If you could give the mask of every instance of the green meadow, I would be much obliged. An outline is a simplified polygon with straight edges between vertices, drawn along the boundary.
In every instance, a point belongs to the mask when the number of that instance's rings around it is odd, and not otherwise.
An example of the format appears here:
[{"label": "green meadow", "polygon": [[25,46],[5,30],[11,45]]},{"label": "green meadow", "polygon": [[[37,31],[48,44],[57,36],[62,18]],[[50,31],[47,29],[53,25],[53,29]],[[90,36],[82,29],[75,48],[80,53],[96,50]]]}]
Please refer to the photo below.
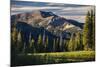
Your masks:
[{"label": "green meadow", "polygon": [[43,64],[53,64],[62,63],[77,62],[92,61],[96,60],[95,59],[95,51],[76,51],[74,52],[61,52],[47,53],[36,53],[30,54],[32,53],[24,54],[19,54],[14,60],[16,61],[12,62],[16,64],[13,64],[18,66],[21,65],[35,65],[40,64],[38,65]]}]

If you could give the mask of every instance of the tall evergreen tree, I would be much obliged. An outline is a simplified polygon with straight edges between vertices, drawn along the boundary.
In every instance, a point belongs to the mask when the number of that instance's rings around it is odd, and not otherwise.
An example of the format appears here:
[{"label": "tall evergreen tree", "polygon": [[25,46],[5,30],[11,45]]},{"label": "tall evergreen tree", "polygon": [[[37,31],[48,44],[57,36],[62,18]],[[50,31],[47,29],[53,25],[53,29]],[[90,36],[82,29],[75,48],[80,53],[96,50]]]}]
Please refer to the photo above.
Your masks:
[{"label": "tall evergreen tree", "polygon": [[57,51],[56,50],[56,42],[54,38],[53,43],[53,52]]},{"label": "tall evergreen tree", "polygon": [[45,29],[44,31],[42,40],[42,44],[45,45],[45,36],[46,38],[45,33]]},{"label": "tall evergreen tree", "polygon": [[32,52],[33,41],[32,40],[31,34],[30,32],[29,39],[29,52]]},{"label": "tall evergreen tree", "polygon": [[65,42],[65,51],[68,51],[69,40],[66,39]]},{"label": "tall evergreen tree", "polygon": [[89,32],[90,34],[89,29],[90,17],[90,13],[88,11],[86,18],[84,27],[83,32],[83,40],[84,50],[88,50],[89,46]]},{"label": "tall evergreen tree", "polygon": [[83,48],[82,40],[82,36],[79,31],[78,33],[77,31],[75,39],[75,49],[78,50],[82,50]]},{"label": "tall evergreen tree", "polygon": [[67,40],[65,39],[63,39],[63,45],[62,50],[63,48],[63,52],[67,50]]},{"label": "tall evergreen tree", "polygon": [[91,10],[91,14],[92,24],[92,49],[95,50],[95,11]]},{"label": "tall evergreen tree", "polygon": [[23,48],[22,52],[25,54],[26,54],[26,43],[24,41]]},{"label": "tall evergreen tree", "polygon": [[[13,42],[15,42],[17,41],[17,30],[15,26],[12,28],[11,37]],[[17,43],[13,43],[15,44]]]},{"label": "tall evergreen tree", "polygon": [[72,33],[68,46],[68,50],[71,51],[75,51],[75,37],[74,33]]},{"label": "tall evergreen tree", "polygon": [[57,38],[56,41],[56,50],[57,52],[60,51],[59,40],[59,38]]},{"label": "tall evergreen tree", "polygon": [[16,49],[17,45],[17,32],[16,25],[14,25],[11,30],[11,49],[12,53],[11,51],[12,55],[16,55],[17,53],[17,47]]},{"label": "tall evergreen tree", "polygon": [[42,38],[41,33],[38,37],[38,45],[41,45],[42,43]]},{"label": "tall evergreen tree", "polygon": [[31,53],[35,53],[36,51],[34,43],[34,39],[32,38],[30,42],[30,51]]},{"label": "tall evergreen tree", "polygon": [[92,50],[93,44],[95,37],[94,39],[95,35],[94,37],[95,33],[94,35],[95,31],[94,32],[95,28],[94,30],[95,25],[94,27],[95,24],[93,20],[94,14],[93,16],[93,12],[92,9],[89,13],[89,10],[86,17],[85,25],[84,23],[83,36],[83,40],[84,50]]},{"label": "tall evergreen tree", "polygon": [[46,40],[45,47],[45,51],[47,51],[48,46],[48,42],[49,40],[47,35]]},{"label": "tall evergreen tree", "polygon": [[38,36],[38,40],[36,48],[38,52],[42,52],[44,50],[43,46],[43,42],[41,34]]},{"label": "tall evergreen tree", "polygon": [[17,47],[15,47],[19,49],[17,50],[20,52],[22,52],[23,42],[22,44],[22,39],[21,32],[19,30],[17,37]]},{"label": "tall evergreen tree", "polygon": [[62,37],[62,33],[60,33],[60,40],[59,44],[60,48],[60,51],[62,51],[62,41],[63,41]]},{"label": "tall evergreen tree", "polygon": [[29,39],[29,45],[31,43],[32,37],[30,32]]}]

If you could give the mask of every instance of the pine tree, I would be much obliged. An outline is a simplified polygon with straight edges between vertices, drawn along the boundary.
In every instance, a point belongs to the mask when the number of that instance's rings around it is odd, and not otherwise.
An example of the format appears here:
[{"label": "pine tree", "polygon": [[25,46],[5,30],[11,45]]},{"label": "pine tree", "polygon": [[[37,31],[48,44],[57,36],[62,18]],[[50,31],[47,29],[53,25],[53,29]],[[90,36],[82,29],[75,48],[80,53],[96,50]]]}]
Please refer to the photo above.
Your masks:
[{"label": "pine tree", "polygon": [[19,49],[18,50],[20,53],[22,50],[23,45],[22,42],[21,32],[19,30],[17,37],[17,47],[15,47]]},{"label": "pine tree", "polygon": [[31,34],[30,32],[29,39],[29,52],[32,52],[32,47],[33,43],[32,45],[32,39]]},{"label": "pine tree", "polygon": [[41,33],[38,37],[37,47],[36,48],[38,52],[42,52],[44,50],[43,46],[42,42],[43,44]]},{"label": "pine tree", "polygon": [[[14,27],[12,28],[11,37],[13,42],[15,42],[17,41],[17,31],[16,27]],[[15,43],[15,44],[16,44],[17,43]]]},{"label": "pine tree", "polygon": [[30,51],[28,52],[35,53],[36,52],[36,48],[34,43],[35,42],[33,37],[32,39],[32,34],[30,32],[29,39],[29,49]]},{"label": "pine tree", "polygon": [[95,50],[95,11],[91,10],[91,16],[92,28],[92,33],[91,31],[92,35],[92,49]]},{"label": "pine tree", "polygon": [[77,34],[76,32],[75,43],[75,49],[78,50],[82,50],[83,48],[82,49],[83,46],[82,41],[82,37],[79,31]]},{"label": "pine tree", "polygon": [[34,39],[32,38],[30,42],[30,51],[31,53],[35,53],[36,51],[34,43]]},{"label": "pine tree", "polygon": [[95,30],[94,32],[95,28],[94,29],[95,25],[95,24],[93,20],[93,12],[92,9],[90,13],[89,10],[86,17],[85,25],[84,23],[83,36],[83,40],[84,50],[92,50],[93,45],[94,41],[95,37],[94,39],[95,35]]},{"label": "pine tree", "polygon": [[11,51],[12,55],[16,55],[17,53],[17,47],[16,49],[17,45],[17,32],[16,25],[14,25],[11,30],[11,49],[12,53]]},{"label": "pine tree", "polygon": [[93,20],[92,24],[93,22],[93,36],[92,34],[93,39],[92,37],[93,41],[92,39],[93,44],[92,49],[95,50],[95,12],[93,12],[92,22]]},{"label": "pine tree", "polygon": [[32,37],[30,32],[29,39],[29,45],[31,43]]},{"label": "pine tree", "polygon": [[68,50],[71,51],[75,51],[75,37],[74,33],[72,33],[68,46]]},{"label": "pine tree", "polygon": [[25,54],[26,54],[26,43],[24,41],[23,48],[22,52]]},{"label": "pine tree", "polygon": [[59,38],[57,38],[56,41],[56,50],[57,52],[60,51],[59,40]]},{"label": "pine tree", "polygon": [[83,31],[83,40],[84,50],[88,50],[89,46],[89,33],[88,35],[89,31],[89,27],[90,19],[89,17],[90,15],[89,11],[88,14],[87,14],[85,23]]},{"label": "pine tree", "polygon": [[66,39],[65,42],[65,51],[68,51],[69,40]]},{"label": "pine tree", "polygon": [[45,36],[46,38],[45,33],[45,29],[44,31],[42,40],[42,44],[45,45]]},{"label": "pine tree", "polygon": [[43,36],[39,35],[38,40],[38,45],[41,45],[42,43],[42,37]]},{"label": "pine tree", "polygon": [[48,35],[46,38],[45,49],[45,51],[47,51],[48,45]]},{"label": "pine tree", "polygon": [[63,39],[62,38],[62,34],[60,34],[60,40],[59,44],[60,48],[60,51],[62,51],[62,43]]},{"label": "pine tree", "polygon": [[56,49],[55,45],[56,47],[56,43],[54,38],[53,43],[53,51],[54,53]]}]

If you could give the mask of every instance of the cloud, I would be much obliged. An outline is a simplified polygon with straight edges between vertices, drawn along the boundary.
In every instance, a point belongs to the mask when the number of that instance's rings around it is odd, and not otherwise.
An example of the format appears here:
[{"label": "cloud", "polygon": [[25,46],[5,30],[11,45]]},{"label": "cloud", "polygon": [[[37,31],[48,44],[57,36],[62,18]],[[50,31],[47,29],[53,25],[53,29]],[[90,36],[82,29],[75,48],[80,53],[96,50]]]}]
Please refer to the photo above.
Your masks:
[{"label": "cloud", "polygon": [[64,17],[67,16],[68,19],[68,16],[73,19],[79,20],[80,22],[84,22],[84,16],[86,15],[87,11],[94,8],[93,6],[87,6],[81,5],[67,4],[53,3],[38,2],[32,2],[18,1],[12,1],[11,4],[11,13],[12,15],[15,14],[26,12],[30,12],[35,10],[39,10],[48,11],[52,12],[56,14]]}]

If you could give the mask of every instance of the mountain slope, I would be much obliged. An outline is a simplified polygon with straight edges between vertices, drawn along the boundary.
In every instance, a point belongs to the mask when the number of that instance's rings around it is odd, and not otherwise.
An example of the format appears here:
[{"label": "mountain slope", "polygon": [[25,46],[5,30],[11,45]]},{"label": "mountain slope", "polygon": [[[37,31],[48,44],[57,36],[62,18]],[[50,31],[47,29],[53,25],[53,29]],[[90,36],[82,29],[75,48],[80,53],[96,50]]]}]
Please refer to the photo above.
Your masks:
[{"label": "mountain slope", "polygon": [[31,26],[32,27],[34,28],[32,29],[37,28],[34,30],[38,30],[37,31],[33,32],[35,31],[31,31],[32,34],[32,32],[37,34],[33,34],[37,36],[39,33],[40,32],[39,29],[43,28],[44,29],[50,33],[49,35],[52,34],[51,36],[54,36],[52,35],[59,37],[62,35],[62,37],[69,38],[70,38],[70,34],[73,33],[75,33],[79,31],[80,32],[82,32],[83,26],[85,24],[81,23],[78,23],[80,22],[70,19],[66,19],[62,17],[58,16],[51,12],[39,11],[32,11],[34,12],[26,13],[25,13],[14,15],[11,16],[11,24],[15,23],[19,26],[16,26],[19,28],[20,26],[18,24],[22,25],[21,26],[21,28],[20,29],[27,30],[26,34],[29,34],[30,28],[26,28],[28,29],[24,28],[28,26],[25,25],[26,22],[26,24]]},{"label": "mountain slope", "polygon": [[11,21],[14,22],[14,20],[17,21],[21,21],[29,24],[36,27],[44,27],[44,28],[49,30],[50,31],[57,30],[57,29],[61,31],[64,31],[68,29],[69,28],[73,27],[77,27],[78,29],[75,30],[79,30],[83,29],[83,23],[81,23],[77,21],[70,19],[66,19],[62,17],[58,16],[51,12],[39,11],[32,11],[34,12],[26,13],[25,13],[14,15],[11,16]]}]

